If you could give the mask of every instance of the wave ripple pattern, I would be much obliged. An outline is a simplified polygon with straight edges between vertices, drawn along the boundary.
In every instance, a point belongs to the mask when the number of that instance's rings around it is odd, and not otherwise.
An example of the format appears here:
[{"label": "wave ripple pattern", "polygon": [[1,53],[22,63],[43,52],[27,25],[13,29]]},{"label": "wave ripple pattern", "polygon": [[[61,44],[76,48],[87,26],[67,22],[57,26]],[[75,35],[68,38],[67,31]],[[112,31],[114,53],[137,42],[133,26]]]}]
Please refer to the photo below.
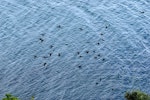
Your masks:
[{"label": "wave ripple pattern", "polygon": [[150,94],[150,0],[0,0],[0,98],[4,97],[4,93],[11,93],[17,96],[23,100],[30,100],[30,96],[34,96],[36,100],[124,100],[124,94],[127,90],[140,89]]}]

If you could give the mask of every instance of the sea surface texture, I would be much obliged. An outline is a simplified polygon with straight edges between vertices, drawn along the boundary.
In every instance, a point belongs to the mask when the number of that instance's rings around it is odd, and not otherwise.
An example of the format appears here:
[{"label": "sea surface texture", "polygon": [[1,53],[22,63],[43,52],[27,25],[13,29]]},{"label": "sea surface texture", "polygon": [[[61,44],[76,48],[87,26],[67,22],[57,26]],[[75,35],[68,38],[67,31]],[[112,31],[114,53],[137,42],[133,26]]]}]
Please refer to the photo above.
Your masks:
[{"label": "sea surface texture", "polygon": [[0,99],[4,97],[5,93],[10,93],[18,97],[22,100],[30,100],[31,96],[35,96],[35,100],[125,100],[124,97],[125,92],[130,90],[139,89],[149,94],[150,94],[150,0],[0,0]]}]

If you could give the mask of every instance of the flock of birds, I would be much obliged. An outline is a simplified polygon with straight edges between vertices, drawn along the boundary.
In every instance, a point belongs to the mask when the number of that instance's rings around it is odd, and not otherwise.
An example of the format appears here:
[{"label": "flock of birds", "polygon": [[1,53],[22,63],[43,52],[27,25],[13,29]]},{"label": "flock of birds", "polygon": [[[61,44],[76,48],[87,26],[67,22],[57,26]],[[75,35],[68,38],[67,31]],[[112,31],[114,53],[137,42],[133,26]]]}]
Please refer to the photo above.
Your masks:
[{"label": "flock of birds", "polygon": [[[38,39],[40,43],[44,43],[44,41],[45,41],[43,37],[45,36],[45,34],[41,34],[42,37],[41,37]],[[74,54],[77,55],[78,58],[83,58],[83,56],[80,51],[78,51]],[[90,51],[91,50],[87,50],[83,52],[86,54],[95,53],[96,53],[96,50]],[[102,57],[102,54],[98,53],[95,57],[94,55],[94,59],[98,59]],[[53,54],[51,51],[48,55],[49,56],[43,56],[44,59],[46,59],[54,55]],[[45,62],[42,64],[45,68],[46,67],[47,70],[47,65],[49,65]],[[77,65],[78,69],[82,69],[83,66],[79,65],[78,66]],[[61,57],[62,54],[61,53],[57,53],[57,56],[60,57]],[[52,49],[54,48],[54,45],[50,45],[49,48]],[[63,27],[60,25],[59,25],[56,27],[60,29]],[[39,57],[36,55],[33,56],[34,60],[35,59]],[[100,60],[104,62],[107,60],[104,58],[103,58]],[[100,45],[100,42],[98,42],[94,45]],[[83,31],[83,28],[79,28],[80,31]],[[103,36],[105,34],[102,33],[99,35]],[[97,85],[100,83],[98,82],[94,83]],[[100,77],[99,81],[103,80],[101,78]],[[109,27],[106,26],[105,28],[107,29]],[[69,44],[64,44],[67,45]]]}]

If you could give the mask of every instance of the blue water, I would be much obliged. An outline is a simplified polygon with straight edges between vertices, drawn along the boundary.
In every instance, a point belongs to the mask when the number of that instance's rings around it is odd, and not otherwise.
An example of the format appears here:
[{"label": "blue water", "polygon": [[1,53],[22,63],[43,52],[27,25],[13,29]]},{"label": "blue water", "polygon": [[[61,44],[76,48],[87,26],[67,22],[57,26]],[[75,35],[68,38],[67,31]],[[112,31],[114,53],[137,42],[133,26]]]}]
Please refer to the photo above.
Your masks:
[{"label": "blue water", "polygon": [[0,98],[4,97],[5,93],[10,93],[18,97],[22,100],[30,100],[30,96],[34,96],[36,100],[124,100],[124,95],[126,91],[138,89],[150,94],[150,0],[0,0]]}]

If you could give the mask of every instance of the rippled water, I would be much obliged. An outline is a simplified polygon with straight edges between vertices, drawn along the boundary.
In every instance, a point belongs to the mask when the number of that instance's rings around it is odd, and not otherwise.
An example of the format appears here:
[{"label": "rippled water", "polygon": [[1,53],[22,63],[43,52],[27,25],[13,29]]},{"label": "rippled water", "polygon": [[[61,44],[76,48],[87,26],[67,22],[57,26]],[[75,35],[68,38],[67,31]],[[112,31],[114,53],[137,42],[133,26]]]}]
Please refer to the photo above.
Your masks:
[{"label": "rippled water", "polygon": [[0,3],[0,98],[2,98],[5,93],[11,93],[17,96],[23,100],[27,100],[34,95],[36,100],[124,100],[124,92],[135,89],[140,89],[150,94],[150,25],[150,0],[1,0]]}]

